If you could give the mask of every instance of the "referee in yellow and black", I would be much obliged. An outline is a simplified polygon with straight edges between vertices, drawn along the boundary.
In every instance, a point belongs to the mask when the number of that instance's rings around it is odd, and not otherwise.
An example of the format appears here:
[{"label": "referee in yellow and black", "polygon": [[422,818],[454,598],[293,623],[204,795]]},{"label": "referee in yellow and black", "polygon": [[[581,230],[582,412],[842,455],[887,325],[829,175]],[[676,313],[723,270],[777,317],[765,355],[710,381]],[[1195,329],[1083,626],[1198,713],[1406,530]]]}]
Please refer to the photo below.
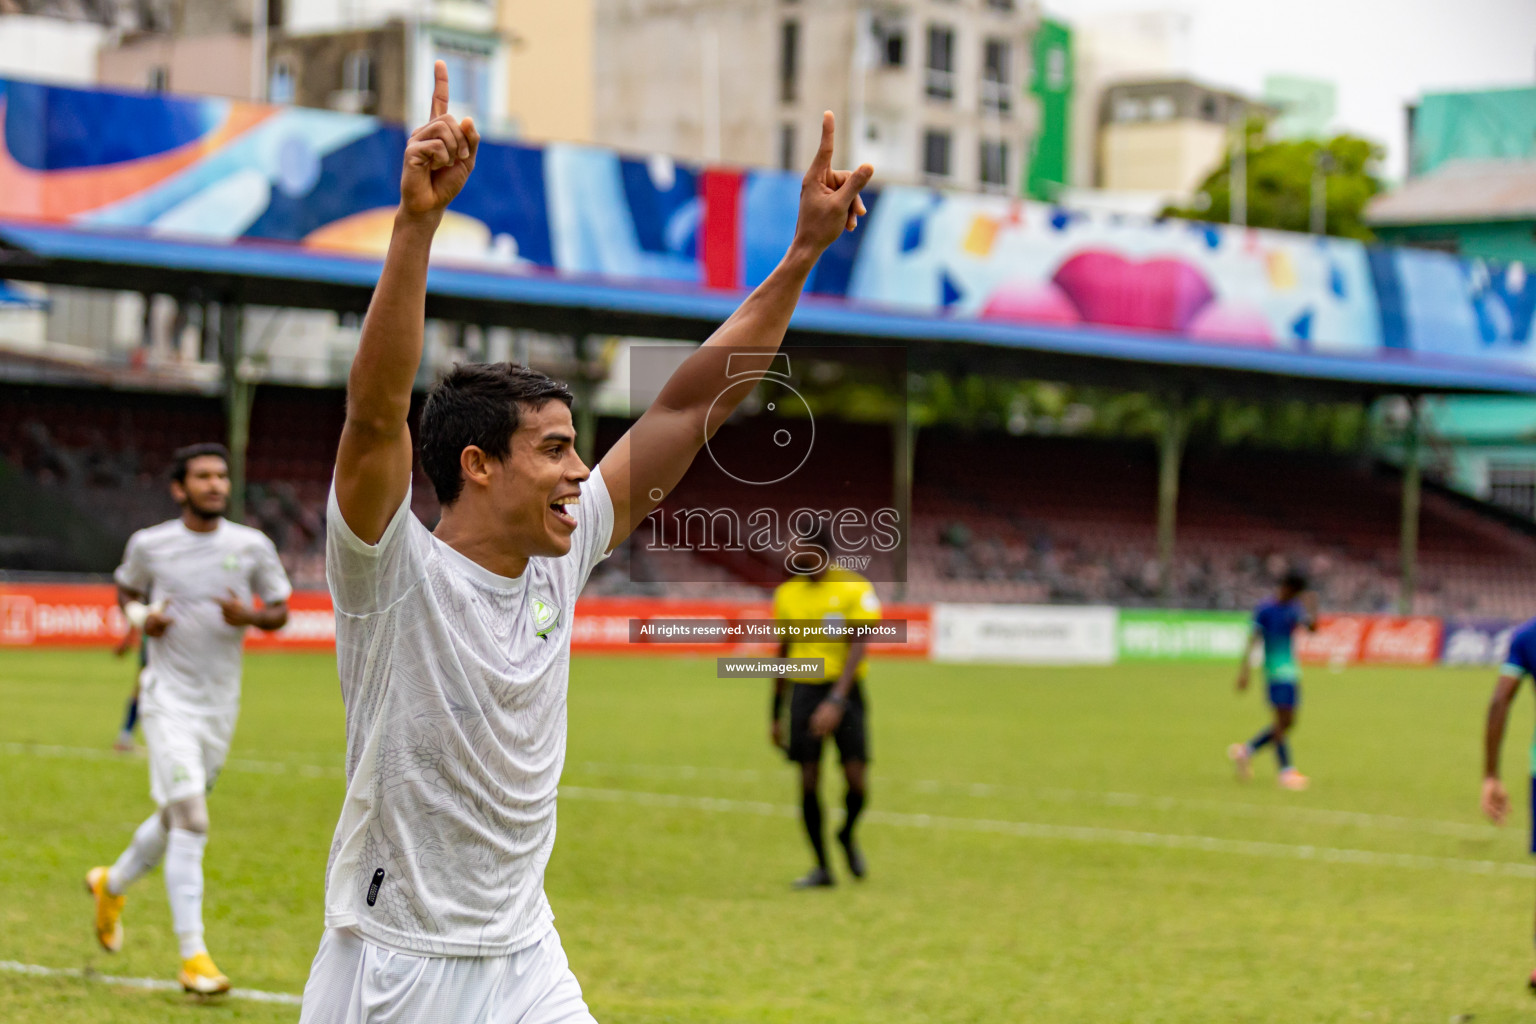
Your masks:
[{"label": "referee in yellow and black", "polygon": [[[831,735],[837,746],[846,780],[845,821],[837,835],[854,878],[864,878],[867,866],[855,838],[855,826],[866,801],[869,752],[866,703],[863,691],[867,642],[861,639],[781,640],[780,658],[821,658],[824,662],[822,679],[775,680],[771,730],[773,743],[787,750],[789,760],[799,765],[804,826],[818,865],[793,884],[800,889],[835,885],[826,852],[819,778],[824,739]],[[777,622],[826,623],[878,622],[882,613],[873,586],[866,578],[835,565],[832,532],[824,521],[810,535],[795,540],[790,560],[793,567],[806,570],[777,587],[774,597],[774,615]],[[785,747],[783,717],[788,705],[788,743]]]}]

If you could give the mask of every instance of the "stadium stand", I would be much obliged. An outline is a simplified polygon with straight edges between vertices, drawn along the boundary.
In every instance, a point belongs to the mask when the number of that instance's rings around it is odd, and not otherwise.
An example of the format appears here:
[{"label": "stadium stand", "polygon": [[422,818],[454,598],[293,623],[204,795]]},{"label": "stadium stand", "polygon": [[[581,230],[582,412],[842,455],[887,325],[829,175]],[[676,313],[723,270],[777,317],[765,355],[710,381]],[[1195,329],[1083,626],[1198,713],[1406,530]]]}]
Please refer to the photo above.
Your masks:
[{"label": "stadium stand", "polygon": [[[1150,445],[1129,441],[1011,435],[932,428],[921,432],[914,459],[913,524],[904,597],[917,600],[1154,604],[1160,600],[1153,519],[1156,491],[1156,453]],[[1316,579],[1324,608],[1356,611],[1390,611],[1397,599],[1398,478],[1392,469],[1365,461],[1307,453],[1231,449],[1190,451],[1182,476],[1174,603],[1189,608],[1250,607],[1286,567],[1302,568]],[[175,514],[163,484],[169,453],[183,443],[223,436],[223,421],[217,397],[8,385],[0,390],[0,455],[39,501],[61,501],[94,526],[94,562],[112,561],[130,531]],[[334,390],[263,387],[254,406],[248,464],[247,519],[272,536],[298,586],[324,586],[323,525],[325,498],[343,415],[343,396]],[[1430,487],[1423,496],[1417,612],[1453,615],[1526,616],[1536,607],[1536,532],[1472,501]],[[593,575],[593,593],[757,597],[778,578],[765,562],[723,552],[649,551],[625,545]],[[867,508],[887,503],[868,482],[881,474],[852,472],[837,480],[824,473],[798,475],[777,488],[776,502],[825,508],[827,488]],[[49,550],[9,542],[0,524],[0,567],[110,570],[111,564],[80,565],[60,552],[82,545],[80,528]],[[684,485],[668,502],[747,506],[762,495],[746,485],[715,484],[705,493]],[[890,465],[890,433],[881,426],[840,425],[874,465]],[[430,486],[417,471],[412,508],[428,523],[439,513]],[[597,449],[606,450],[627,424],[601,420]]]},{"label": "stadium stand", "polygon": [[[1147,605],[1159,600],[1154,524],[1157,460],[1151,445],[1086,439],[961,435],[933,429],[922,436],[916,455],[912,589],[934,599],[970,601],[1057,601]],[[1397,597],[1399,481],[1388,467],[1312,453],[1230,450],[1190,452],[1181,479],[1174,603],[1189,608],[1244,608],[1256,603],[1286,567],[1302,568],[1316,580],[1324,607],[1361,611],[1392,611]],[[1422,499],[1417,612],[1525,616],[1536,603],[1536,539],[1489,510],[1476,510],[1470,502],[1429,488]]]}]

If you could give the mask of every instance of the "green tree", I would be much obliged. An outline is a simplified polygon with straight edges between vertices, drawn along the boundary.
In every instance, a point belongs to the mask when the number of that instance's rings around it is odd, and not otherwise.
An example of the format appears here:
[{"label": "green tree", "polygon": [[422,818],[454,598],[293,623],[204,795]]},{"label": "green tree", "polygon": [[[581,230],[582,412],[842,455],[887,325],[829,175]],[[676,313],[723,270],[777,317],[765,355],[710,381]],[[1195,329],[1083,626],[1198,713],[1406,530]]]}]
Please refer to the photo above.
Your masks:
[{"label": "green tree", "polygon": [[[1327,140],[1268,140],[1261,121],[1251,120],[1245,130],[1247,175],[1247,223],[1251,226],[1303,232],[1310,231],[1313,179],[1320,160],[1326,172],[1326,234],[1371,242],[1376,238],[1363,219],[1364,207],[1383,187],[1375,172],[1384,151],[1375,142],[1344,133]],[[1229,152],[1227,158],[1202,184],[1191,206],[1166,208],[1163,215],[1214,222],[1231,222],[1233,155]]]}]

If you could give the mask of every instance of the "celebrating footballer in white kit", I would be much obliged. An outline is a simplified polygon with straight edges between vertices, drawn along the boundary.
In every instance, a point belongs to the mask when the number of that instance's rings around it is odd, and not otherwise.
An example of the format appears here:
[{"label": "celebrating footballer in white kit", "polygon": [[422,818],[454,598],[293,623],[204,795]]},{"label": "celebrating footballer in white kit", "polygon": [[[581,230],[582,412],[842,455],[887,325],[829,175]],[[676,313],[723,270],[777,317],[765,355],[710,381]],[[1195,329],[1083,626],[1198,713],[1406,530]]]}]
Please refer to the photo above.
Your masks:
[{"label": "celebrating footballer in white kit", "polygon": [[228,453],[220,444],[202,444],[180,449],[173,456],[171,494],[183,509],[179,518],[133,533],[116,576],[121,604],[131,626],[142,629],[150,659],[140,676],[139,707],[148,752],[151,794],[158,809],[138,827],[128,847],[111,867],[92,868],[85,883],[95,900],[97,940],[111,953],[122,947],[121,915],[126,887],[164,859],[166,885],[182,963],[178,978],[186,990],[206,995],[226,991],[230,983],[209,956],[202,937],[203,856],[209,830],[206,797],[227,756],[238,713],[242,649],[247,626],[276,631],[286,623],[291,589],[272,541],[259,531],[224,519],[229,494]]},{"label": "celebrating footballer in white kit", "polygon": [[303,998],[303,1024],[428,1020],[452,1024],[559,1024],[592,1020],[554,929],[542,882],[554,841],[556,793],[565,751],[570,639],[575,600],[593,567],[651,511],[749,389],[730,389],[727,368],[767,369],[817,257],[865,212],[858,193],[873,172],[832,170],[833,115],[824,115],[822,145],[804,181],[796,237],[780,265],[708,342],[677,370],[656,401],[593,471],[576,455],[570,391],[542,374],[513,364],[458,365],[430,391],[417,429],[421,460],[444,511],[432,533],[411,514],[412,439],[406,419],[421,357],[429,249],[439,221],[473,169],[479,137],[471,121],[450,118],[446,68],[437,62],[432,120],[408,139],[392,239],[353,364],[327,524],[327,573],[336,608],[338,664],[347,719],[347,789],[327,871],[324,933]]}]

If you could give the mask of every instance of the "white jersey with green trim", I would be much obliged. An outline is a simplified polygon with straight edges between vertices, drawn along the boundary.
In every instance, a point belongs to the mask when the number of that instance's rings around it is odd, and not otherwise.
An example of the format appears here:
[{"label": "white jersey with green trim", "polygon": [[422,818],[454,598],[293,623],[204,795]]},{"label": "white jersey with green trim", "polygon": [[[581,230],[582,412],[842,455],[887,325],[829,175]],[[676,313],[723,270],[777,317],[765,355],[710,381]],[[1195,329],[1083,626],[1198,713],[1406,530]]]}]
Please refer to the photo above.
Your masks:
[{"label": "white jersey with green trim", "polygon": [[594,566],[605,557],[613,522],[612,502],[597,469],[581,487],[571,551],[561,558],[532,558],[518,578],[498,577],[434,537],[411,512],[408,492],[377,544],[366,545],[346,526],[332,488],[328,508],[327,574],[335,606],[337,653],[347,732],[347,791],[332,847],[326,882],[326,925],[352,928],[378,945],[426,955],[499,957],[540,940],[553,918],[542,888],[556,829],[556,791],[564,760],[571,632],[576,599]]},{"label": "white jersey with green trim", "polygon": [[223,713],[238,707],[245,628],[227,625],[219,601],[231,596],[248,605],[255,594],[268,604],[287,600],[292,589],[272,541],[259,530],[221,519],[211,532],[194,531],[177,518],[136,532],[129,539],[123,560],[113,576],[118,584],[164,605],[163,614],[172,621],[163,635],[144,640],[149,664],[141,679],[141,698],[146,709],[158,707],[193,713]]}]

